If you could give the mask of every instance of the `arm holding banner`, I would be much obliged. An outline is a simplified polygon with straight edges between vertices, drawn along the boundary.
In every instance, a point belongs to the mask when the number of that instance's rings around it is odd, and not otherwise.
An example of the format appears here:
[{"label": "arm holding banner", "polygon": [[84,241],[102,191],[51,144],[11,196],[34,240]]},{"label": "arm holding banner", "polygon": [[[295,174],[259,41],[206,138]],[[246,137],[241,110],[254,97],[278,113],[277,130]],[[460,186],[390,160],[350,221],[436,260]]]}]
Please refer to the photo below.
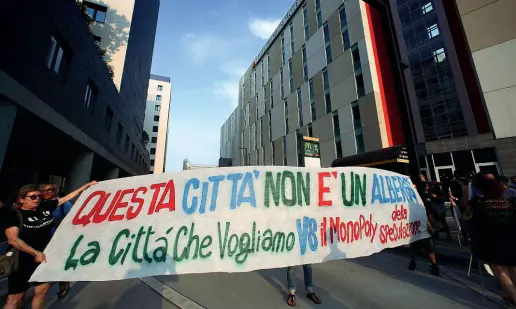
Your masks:
[{"label": "arm holding banner", "polygon": [[25,252],[35,257],[35,262],[39,263],[46,262],[46,256],[41,252],[36,250],[30,246],[21,239],[19,237],[19,227],[13,226],[6,229],[5,232],[9,244],[21,251]]},{"label": "arm holding banner", "polygon": [[58,199],[58,206],[60,206],[69,201],[73,199],[83,192],[83,191],[92,186],[98,183],[96,181],[92,181],[85,185],[84,185],[78,189],[61,198]]}]

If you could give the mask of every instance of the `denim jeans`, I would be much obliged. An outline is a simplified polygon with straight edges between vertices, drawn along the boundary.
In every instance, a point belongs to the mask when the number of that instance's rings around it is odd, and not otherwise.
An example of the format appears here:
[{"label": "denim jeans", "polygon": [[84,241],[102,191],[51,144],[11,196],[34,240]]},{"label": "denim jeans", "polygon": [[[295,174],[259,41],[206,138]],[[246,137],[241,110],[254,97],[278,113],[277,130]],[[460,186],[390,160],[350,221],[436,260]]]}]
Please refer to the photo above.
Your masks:
[{"label": "denim jeans", "polygon": [[[310,264],[305,264],[307,265],[303,265],[304,281],[305,285],[305,289],[307,293],[313,293],[312,267],[312,265]],[[287,268],[287,278],[288,290],[290,294],[295,294],[296,289],[295,276],[295,270],[297,266],[291,266]]]}]

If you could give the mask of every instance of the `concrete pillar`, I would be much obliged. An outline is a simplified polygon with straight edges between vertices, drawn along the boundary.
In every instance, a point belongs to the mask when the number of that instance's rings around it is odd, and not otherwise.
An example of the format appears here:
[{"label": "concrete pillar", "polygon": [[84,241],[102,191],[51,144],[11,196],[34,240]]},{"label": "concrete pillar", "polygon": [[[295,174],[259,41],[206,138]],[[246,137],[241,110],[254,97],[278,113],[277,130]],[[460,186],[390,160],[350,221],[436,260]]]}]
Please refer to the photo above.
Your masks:
[{"label": "concrete pillar", "polygon": [[118,167],[113,167],[115,168],[112,168],[107,171],[106,178],[105,180],[117,179],[119,178],[120,170]]},{"label": "concrete pillar", "polygon": [[17,110],[17,106],[11,103],[7,102],[0,102],[0,170],[1,170],[3,163],[5,155],[9,142],[13,126],[15,121]]},{"label": "concrete pillar", "polygon": [[93,166],[94,152],[90,151],[83,153],[77,157],[71,169],[66,181],[65,187],[65,191],[68,193],[79,188],[90,181],[92,166]]}]

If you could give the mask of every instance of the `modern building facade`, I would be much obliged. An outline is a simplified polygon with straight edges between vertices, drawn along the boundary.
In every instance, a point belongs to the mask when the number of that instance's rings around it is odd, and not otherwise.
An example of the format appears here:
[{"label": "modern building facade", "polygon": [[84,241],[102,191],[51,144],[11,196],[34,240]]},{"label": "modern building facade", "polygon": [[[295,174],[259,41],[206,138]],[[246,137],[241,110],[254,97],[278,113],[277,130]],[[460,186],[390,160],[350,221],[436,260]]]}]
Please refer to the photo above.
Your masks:
[{"label": "modern building facade", "polygon": [[221,129],[221,157],[233,159],[233,165],[284,165],[301,166],[302,136],[319,138],[321,166],[329,167],[334,159],[377,150],[405,143],[399,111],[398,94],[394,82],[391,58],[384,42],[390,39],[384,30],[388,20],[374,7],[363,0],[297,0],[240,81],[239,105]]},{"label": "modern building facade", "polygon": [[[20,186],[28,183],[58,179],[63,182],[65,190],[76,188],[92,179],[101,180],[147,173],[150,160],[142,141],[142,130],[134,126],[135,118],[140,119],[143,127],[143,110],[133,107],[134,102],[125,100],[113,82],[85,22],[84,17],[74,1],[31,1],[22,2],[1,2],[0,7],[0,24],[3,29],[11,29],[0,33],[3,42],[13,42],[0,48],[0,177],[0,198],[10,198]],[[147,29],[150,39],[142,41],[133,40],[130,32],[127,50],[140,50],[142,55],[152,52],[159,1],[140,3],[136,1],[130,29]],[[146,89],[150,71],[151,57],[142,57],[140,75],[144,76]],[[153,9],[145,18],[135,18],[138,16]],[[131,71],[132,76],[136,76],[136,71]],[[140,76],[133,81],[137,84]],[[14,15],[7,12],[19,12]],[[139,11],[140,6],[146,7]]]},{"label": "modern building facade", "polygon": [[[467,35],[468,27],[479,27],[477,21],[461,19],[454,1],[434,0],[397,0],[390,2],[402,59],[409,66],[405,71],[407,94],[411,103],[412,116],[416,133],[421,171],[430,179],[439,181],[444,176],[450,176],[455,172],[465,175],[471,172],[486,171],[509,174],[514,172],[514,155],[501,156],[510,141],[496,141],[492,113],[486,106],[476,76],[479,66],[473,63],[471,54],[463,30],[463,24]],[[493,1],[456,1],[466,14]],[[498,79],[499,72],[492,70],[491,57],[485,59],[484,67],[488,67],[489,73],[483,75],[488,80]],[[500,31],[516,36],[516,30],[509,30],[511,25],[504,24]],[[507,52],[504,57],[497,57],[501,62],[510,61]],[[481,31],[486,36],[491,36],[490,32]],[[500,43],[494,38],[493,44]],[[475,30],[469,29],[471,36]],[[493,24],[500,24],[493,19]],[[504,106],[499,112],[508,108]],[[508,137],[503,134],[499,137]],[[500,80],[506,80],[503,76]]]},{"label": "modern building facade", "polygon": [[165,172],[167,146],[168,126],[171,95],[171,87],[170,78],[151,74],[149,82],[147,101],[147,107],[145,113],[144,131],[148,133],[149,139],[147,146],[150,156],[150,172],[155,174]]}]

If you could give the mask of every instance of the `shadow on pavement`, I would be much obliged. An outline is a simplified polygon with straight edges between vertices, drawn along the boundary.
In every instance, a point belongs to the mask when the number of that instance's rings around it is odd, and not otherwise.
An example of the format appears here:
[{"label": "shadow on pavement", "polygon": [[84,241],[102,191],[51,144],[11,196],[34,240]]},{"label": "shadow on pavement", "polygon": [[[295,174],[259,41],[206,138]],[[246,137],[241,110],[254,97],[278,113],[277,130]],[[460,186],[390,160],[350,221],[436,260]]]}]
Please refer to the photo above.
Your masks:
[{"label": "shadow on pavement", "polygon": [[498,308],[494,302],[487,300],[484,304],[482,295],[478,293],[472,293],[472,290],[466,286],[448,277],[441,271],[441,275],[438,277],[428,273],[429,263],[418,259],[416,271],[411,271],[407,270],[409,259],[400,258],[392,256],[384,258],[380,258],[384,254],[380,253],[372,256],[350,260],[346,262],[373,269],[398,281],[404,282],[443,297],[470,308]]}]

